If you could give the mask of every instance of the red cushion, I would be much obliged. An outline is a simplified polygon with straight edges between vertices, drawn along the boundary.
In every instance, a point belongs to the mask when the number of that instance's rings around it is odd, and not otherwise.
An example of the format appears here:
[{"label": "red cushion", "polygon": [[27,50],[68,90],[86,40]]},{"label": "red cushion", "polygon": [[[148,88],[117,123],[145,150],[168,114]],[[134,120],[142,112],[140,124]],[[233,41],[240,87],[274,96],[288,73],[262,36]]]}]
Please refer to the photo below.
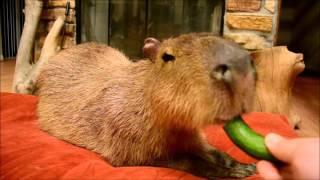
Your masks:
[{"label": "red cushion", "polygon": [[[1,93],[1,153],[1,179],[71,179],[90,179],[164,179],[196,179],[197,177],[187,173],[166,168],[146,167],[123,167],[117,168],[113,167],[105,161],[98,155],[88,150],[78,147],[57,139],[40,130],[37,125],[36,107],[37,101],[37,97],[28,95],[22,95],[6,93]],[[294,131],[289,127],[287,119],[283,116],[276,115],[265,113],[251,113],[243,116],[247,123],[255,130],[263,134],[270,132],[275,132],[288,137],[296,137]],[[240,161],[249,163],[256,162],[256,160],[248,156],[232,144],[232,143],[227,137],[220,125],[212,125],[205,129],[209,142],[217,148],[222,150],[228,153],[235,158]],[[247,179],[260,179],[258,174]]]}]

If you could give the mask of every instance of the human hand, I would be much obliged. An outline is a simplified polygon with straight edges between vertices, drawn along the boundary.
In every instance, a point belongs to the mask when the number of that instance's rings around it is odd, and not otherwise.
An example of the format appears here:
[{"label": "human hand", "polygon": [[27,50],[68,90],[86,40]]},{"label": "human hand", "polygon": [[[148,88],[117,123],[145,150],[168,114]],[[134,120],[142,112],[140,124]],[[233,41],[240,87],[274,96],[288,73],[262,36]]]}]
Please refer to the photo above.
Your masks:
[{"label": "human hand", "polygon": [[265,179],[271,180],[290,179],[307,179],[313,180],[320,179],[319,168],[320,159],[319,150],[320,138],[306,138],[286,139],[278,135],[270,133],[266,136],[265,141],[266,145],[271,153],[278,159],[282,161],[286,164],[284,167],[277,167],[270,162],[266,161],[259,161],[257,165],[257,169],[260,175]]}]

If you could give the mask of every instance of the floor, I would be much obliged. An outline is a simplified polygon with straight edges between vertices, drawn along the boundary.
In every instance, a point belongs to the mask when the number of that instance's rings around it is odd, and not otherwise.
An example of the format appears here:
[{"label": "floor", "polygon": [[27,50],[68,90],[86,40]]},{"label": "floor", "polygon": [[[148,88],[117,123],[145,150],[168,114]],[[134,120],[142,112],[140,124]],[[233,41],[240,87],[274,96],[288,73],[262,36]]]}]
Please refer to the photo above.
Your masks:
[{"label": "floor", "polygon": [[[296,131],[300,136],[309,137],[320,137],[319,131],[320,132],[319,128],[320,124],[320,79],[313,78],[307,77],[298,77],[295,83],[293,90],[293,97],[292,101],[293,105],[293,110],[298,113],[301,117],[302,123],[301,121],[300,129]],[[1,92],[11,92],[11,89],[15,64],[15,60],[10,60],[6,61],[0,61],[1,69]]]},{"label": "floor", "polygon": [[1,79],[0,84],[1,92],[11,92],[11,88],[12,84],[14,71],[15,65],[15,61],[13,60],[7,60],[5,61],[0,61],[0,65]]}]

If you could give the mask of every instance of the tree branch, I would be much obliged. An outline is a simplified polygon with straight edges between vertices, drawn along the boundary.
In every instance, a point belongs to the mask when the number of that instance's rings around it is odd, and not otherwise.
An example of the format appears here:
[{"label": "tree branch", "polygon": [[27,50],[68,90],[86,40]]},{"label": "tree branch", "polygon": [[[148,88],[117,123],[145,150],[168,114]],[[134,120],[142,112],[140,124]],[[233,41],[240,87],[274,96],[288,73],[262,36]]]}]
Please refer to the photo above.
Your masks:
[{"label": "tree branch", "polygon": [[26,77],[31,69],[33,65],[31,64],[30,63],[32,52],[32,50],[35,38],[36,31],[39,21],[43,5],[43,2],[39,0],[25,0],[25,21],[23,30],[21,38],[19,45],[16,61],[16,65],[15,70],[13,84],[13,90],[14,92],[18,92],[17,88],[17,84],[21,83]]}]

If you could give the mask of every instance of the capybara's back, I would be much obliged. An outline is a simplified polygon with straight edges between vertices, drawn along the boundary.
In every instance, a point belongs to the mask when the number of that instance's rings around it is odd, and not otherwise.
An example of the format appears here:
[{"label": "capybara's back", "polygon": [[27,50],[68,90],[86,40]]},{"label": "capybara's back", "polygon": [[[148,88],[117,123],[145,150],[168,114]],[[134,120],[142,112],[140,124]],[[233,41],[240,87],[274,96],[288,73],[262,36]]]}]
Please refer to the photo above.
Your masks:
[{"label": "capybara's back", "polygon": [[[77,145],[86,147],[90,149],[101,153],[103,146],[109,146],[111,151],[112,145],[118,151],[117,143],[122,143],[121,146],[126,146],[126,143],[118,137],[119,133],[123,133],[127,134],[134,133],[135,127],[127,125],[125,121],[129,121],[133,114],[140,111],[143,102],[137,97],[144,92],[142,88],[138,89],[131,88],[131,83],[144,83],[142,71],[145,66],[140,66],[138,71],[135,65],[131,66],[133,62],[129,61],[123,54],[114,49],[104,45],[92,43],[77,46],[63,51],[51,59],[44,67],[38,79],[38,91],[40,99],[38,107],[39,121],[40,127],[44,130],[57,137]],[[113,157],[117,158],[117,153],[112,150]],[[132,144],[127,144],[128,148],[132,150]],[[143,61],[142,64],[150,63],[147,61]],[[103,152],[106,157],[109,152]],[[127,118],[126,120],[118,118],[123,118],[123,116]],[[141,81],[135,81],[138,77]],[[131,101],[125,102],[128,98]],[[140,126],[136,131],[141,130]],[[114,162],[115,166],[118,163]]]}]

